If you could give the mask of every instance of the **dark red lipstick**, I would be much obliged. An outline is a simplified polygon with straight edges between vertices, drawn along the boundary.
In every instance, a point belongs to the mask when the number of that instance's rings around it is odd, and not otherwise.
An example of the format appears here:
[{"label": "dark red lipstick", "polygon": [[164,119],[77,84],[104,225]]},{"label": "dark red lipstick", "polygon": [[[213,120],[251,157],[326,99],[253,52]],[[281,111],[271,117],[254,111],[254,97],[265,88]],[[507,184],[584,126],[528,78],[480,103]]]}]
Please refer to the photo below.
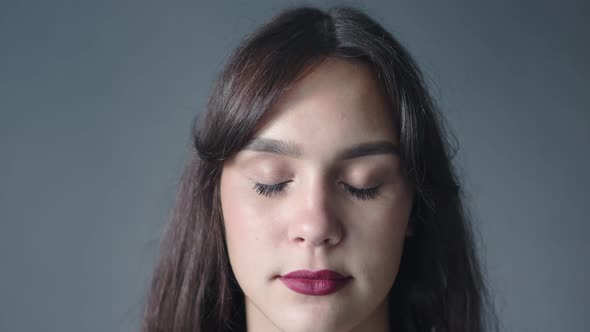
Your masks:
[{"label": "dark red lipstick", "polygon": [[328,295],[337,291],[344,287],[352,278],[344,276],[334,271],[328,270],[313,271],[303,270],[298,270],[278,277],[289,289],[301,294],[316,296]]}]

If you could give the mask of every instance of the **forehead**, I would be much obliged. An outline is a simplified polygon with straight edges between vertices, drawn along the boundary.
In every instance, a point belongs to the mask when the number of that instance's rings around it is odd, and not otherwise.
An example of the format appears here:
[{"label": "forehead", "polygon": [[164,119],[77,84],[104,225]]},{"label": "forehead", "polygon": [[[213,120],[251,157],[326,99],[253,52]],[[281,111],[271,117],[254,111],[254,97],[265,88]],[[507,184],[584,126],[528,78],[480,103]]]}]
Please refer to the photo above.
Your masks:
[{"label": "forehead", "polygon": [[295,142],[301,147],[303,156],[308,152],[322,155],[351,146],[376,141],[388,141],[397,146],[397,134],[395,129],[392,110],[388,99],[374,73],[368,65],[335,58],[328,58],[311,72],[298,81],[285,92],[263,120],[254,136]]},{"label": "forehead", "polygon": [[[292,86],[283,95],[270,113],[279,113],[288,109],[299,110],[316,106],[324,106],[330,109],[332,113],[339,110],[341,114],[350,113],[355,113],[368,115],[389,107],[387,98],[375,72],[366,64],[358,62],[353,62],[338,58],[328,57],[310,72]],[[338,106],[333,108],[329,106]]]}]

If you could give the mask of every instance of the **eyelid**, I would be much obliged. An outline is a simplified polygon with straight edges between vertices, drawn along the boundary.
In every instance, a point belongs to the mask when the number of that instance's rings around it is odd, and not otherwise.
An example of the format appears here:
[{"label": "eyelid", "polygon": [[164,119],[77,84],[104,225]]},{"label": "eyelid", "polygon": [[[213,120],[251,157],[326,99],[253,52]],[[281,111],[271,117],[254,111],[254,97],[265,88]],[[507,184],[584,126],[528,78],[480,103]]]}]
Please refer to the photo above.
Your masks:
[{"label": "eyelid", "polygon": [[376,186],[366,187],[356,187],[352,185],[348,184],[344,182],[339,182],[343,185],[348,188],[350,188],[358,190],[371,190],[378,189],[381,185],[382,184],[374,185]]},{"label": "eyelid", "polygon": [[[283,191],[287,183],[291,182],[294,180],[289,180],[273,184],[268,184],[260,183],[254,180],[251,180],[255,183],[252,188],[258,195],[269,197],[279,194]],[[353,197],[359,200],[365,200],[374,199],[379,193],[379,189],[381,186],[381,184],[372,187],[366,188],[358,188],[350,185],[343,182],[340,182]]]},{"label": "eyelid", "polygon": [[346,187],[347,191],[349,191],[351,195],[360,200],[367,200],[376,198],[376,197],[379,193],[379,189],[381,186],[381,184],[372,187],[366,188],[358,188],[347,184],[342,182],[343,186]]},{"label": "eyelid", "polygon": [[258,182],[254,180],[252,180],[254,183],[252,190],[256,191],[259,195],[263,196],[270,197],[278,193],[282,192],[286,184],[292,181],[293,180],[284,181],[279,183],[271,184],[266,184]]}]

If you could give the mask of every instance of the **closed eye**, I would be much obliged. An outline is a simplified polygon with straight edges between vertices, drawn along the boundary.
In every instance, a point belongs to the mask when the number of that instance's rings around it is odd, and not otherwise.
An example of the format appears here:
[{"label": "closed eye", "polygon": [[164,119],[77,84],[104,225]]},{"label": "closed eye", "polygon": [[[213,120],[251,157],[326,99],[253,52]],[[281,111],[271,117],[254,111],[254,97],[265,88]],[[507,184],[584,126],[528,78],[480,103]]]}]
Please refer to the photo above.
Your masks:
[{"label": "closed eye", "polygon": [[288,182],[292,182],[290,181],[286,181],[281,183],[275,184],[266,184],[258,183],[256,182],[253,187],[253,191],[254,189],[258,194],[263,196],[270,197],[282,191]]},{"label": "closed eye", "polygon": [[377,186],[369,188],[357,188],[344,183],[343,182],[344,187],[348,190],[351,195],[360,200],[364,200],[373,199],[377,196],[378,192],[379,186]]},{"label": "closed eye", "polygon": [[[278,194],[283,191],[289,181],[279,183],[275,184],[264,184],[256,182],[252,189],[256,191],[259,195],[267,197],[271,197]],[[366,200],[373,199],[377,196],[378,192],[379,186],[368,188],[357,188],[344,183],[342,183],[345,189],[355,198],[361,200]]]}]

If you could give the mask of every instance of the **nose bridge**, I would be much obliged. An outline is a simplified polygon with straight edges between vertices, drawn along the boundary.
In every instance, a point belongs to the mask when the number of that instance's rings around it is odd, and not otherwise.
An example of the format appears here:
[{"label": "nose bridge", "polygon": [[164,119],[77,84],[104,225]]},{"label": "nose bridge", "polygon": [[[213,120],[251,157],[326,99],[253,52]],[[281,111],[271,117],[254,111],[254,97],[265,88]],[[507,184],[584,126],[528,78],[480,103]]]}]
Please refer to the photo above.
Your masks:
[{"label": "nose bridge", "polygon": [[343,233],[343,226],[337,214],[337,208],[332,186],[326,181],[324,176],[317,175],[299,186],[296,195],[297,197],[291,218],[288,231],[290,240],[303,245],[314,246],[335,245],[341,241]]}]

